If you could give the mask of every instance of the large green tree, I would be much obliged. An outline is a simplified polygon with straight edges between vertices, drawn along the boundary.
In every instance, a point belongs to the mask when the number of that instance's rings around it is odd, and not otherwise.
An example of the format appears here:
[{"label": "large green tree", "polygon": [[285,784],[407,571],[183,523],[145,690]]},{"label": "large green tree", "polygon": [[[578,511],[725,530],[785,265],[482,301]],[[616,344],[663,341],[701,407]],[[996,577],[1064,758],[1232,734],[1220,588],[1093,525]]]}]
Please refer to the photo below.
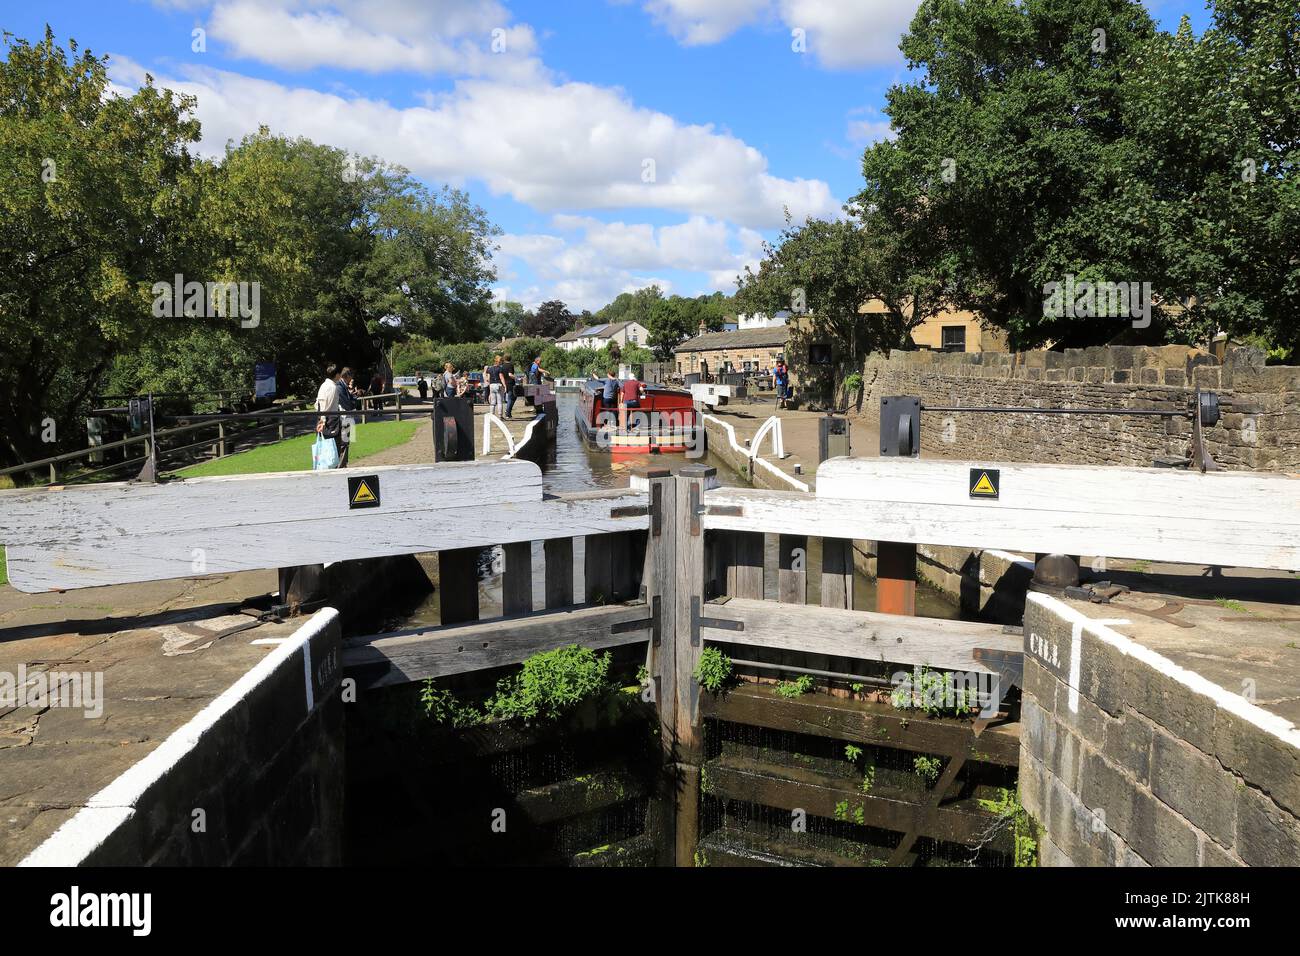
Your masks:
[{"label": "large green tree", "polygon": [[[859,207],[882,219],[883,258],[905,273],[898,261],[922,254],[926,272],[954,304],[972,309],[1009,331],[1014,345],[1099,343],[1123,335],[1136,340],[1202,341],[1219,328],[1238,335],[1256,333],[1277,344],[1295,344],[1300,276],[1296,255],[1300,216],[1295,170],[1300,94],[1297,71],[1300,24],[1293,0],[1215,0],[1211,27],[1198,39],[1185,21],[1175,35],[1158,32],[1143,6],[1134,0],[923,0],[900,47],[919,77],[889,90],[887,111],[896,136],[865,151]],[[1051,313],[1043,307],[1046,287],[1069,276],[1079,281],[1149,283],[1155,304],[1152,327],[1141,331],[1124,319]]]},{"label": "large green tree", "polygon": [[534,313],[526,317],[521,326],[521,331],[524,335],[531,336],[557,338],[574,329],[575,319],[565,303],[559,300],[551,300],[541,303]]},{"label": "large green tree", "polygon": [[1126,104],[1133,144],[1118,206],[1139,210],[1138,233],[1142,240],[1134,251],[1144,274],[1156,277],[1165,296],[1187,303],[1188,311],[1179,316],[1179,331],[1199,340],[1220,329],[1300,354],[1300,46],[1300,15],[1293,0],[1216,0],[1210,27],[1197,39],[1185,18],[1175,34],[1160,34],[1148,47],[1129,83]]},{"label": "large green tree", "polygon": [[1155,27],[1140,3],[1124,0],[923,0],[900,46],[911,68],[922,74],[913,82],[890,88],[887,109],[896,137],[868,148],[863,159],[865,186],[856,204],[879,218],[889,245],[885,258],[925,256],[929,276],[941,284],[953,304],[968,307],[1010,330],[1017,345],[1036,344],[1046,340],[1105,341],[1123,328],[1116,320],[1044,318],[1043,287],[1070,274],[1119,282],[1150,278],[1133,274],[1140,210],[1113,207],[1132,145],[1124,119],[1126,79],[1155,35]]},{"label": "large green tree", "polygon": [[721,330],[733,303],[722,292],[691,298],[675,296],[654,299],[643,323],[648,329],[650,343],[658,359],[666,362],[672,358],[672,350],[683,341],[698,334],[701,326],[710,331]]},{"label": "large green tree", "polygon": [[54,438],[62,440],[70,430],[76,412],[99,385],[114,356],[141,344],[159,331],[149,322],[152,283],[196,261],[199,184],[190,147],[199,139],[199,125],[189,116],[193,100],[155,87],[150,79],[129,97],[110,92],[104,59],[71,43],[65,52],[49,31],[35,44],[4,34],[5,56],[0,61],[0,240],[0,405],[6,412],[0,427],[0,461],[11,465],[55,453],[46,420],[54,422]]},{"label": "large green tree", "polygon": [[[35,45],[6,34],[0,77],[0,352],[0,400],[17,414],[0,419],[0,462],[20,463],[84,444],[78,421],[97,392],[198,391],[250,385],[255,360],[276,360],[281,391],[312,391],[326,362],[377,367],[394,344],[414,336],[441,341],[479,340],[489,334],[492,238],[499,232],[463,193],[451,189],[431,190],[397,166],[263,129],[228,147],[218,162],[195,159],[188,150],[200,137],[192,100],[146,84],[128,97],[109,88],[104,58],[57,45],[50,31]],[[252,317],[175,302],[165,292],[179,275],[184,283],[239,283],[256,299]],[[48,444],[50,420],[60,448]]]}]

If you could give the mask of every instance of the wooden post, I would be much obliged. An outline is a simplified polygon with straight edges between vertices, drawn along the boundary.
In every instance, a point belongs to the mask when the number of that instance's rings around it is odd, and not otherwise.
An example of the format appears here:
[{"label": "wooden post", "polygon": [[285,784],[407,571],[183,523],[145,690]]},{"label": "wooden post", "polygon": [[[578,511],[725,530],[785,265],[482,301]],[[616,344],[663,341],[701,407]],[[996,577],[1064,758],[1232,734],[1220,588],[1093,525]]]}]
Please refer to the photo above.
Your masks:
[{"label": "wooden post", "polygon": [[884,613],[915,615],[916,568],[916,545],[912,543],[877,541],[877,611]]},{"label": "wooden post", "polygon": [[703,739],[699,716],[699,687],[693,677],[703,645],[698,620],[703,613],[704,551],[704,531],[700,513],[704,490],[708,478],[716,475],[716,469],[692,464],[681,470],[676,479],[676,512],[674,516],[675,554],[674,632],[675,687],[673,739],[677,773],[677,796],[675,835],[675,858],[677,866],[693,866],[699,831],[700,795],[700,770],[703,757]]},{"label": "wooden post", "polygon": [[226,448],[224,427],[224,423],[218,421],[218,458],[224,458],[226,455]]},{"label": "wooden post", "polygon": [[477,571],[479,548],[463,548],[439,551],[440,621],[443,625],[479,619],[478,584]]},{"label": "wooden post", "polygon": [[764,581],[764,540],[762,532],[722,532],[730,537],[729,562],[726,568],[726,592],[729,596],[762,600]]},{"label": "wooden post", "polygon": [[851,549],[852,543],[850,539],[824,537],[822,541],[821,606],[843,609],[852,609],[852,600],[853,570]]},{"label": "wooden post", "polygon": [[545,569],[545,605],[547,609],[552,609],[570,606],[574,603],[573,560],[573,538],[555,538],[544,541]]},{"label": "wooden post", "polygon": [[652,635],[647,651],[647,670],[660,723],[660,733],[663,750],[663,771],[660,781],[659,843],[662,848],[658,862],[662,865],[672,865],[677,861],[676,834],[677,807],[679,803],[676,734],[676,717],[679,679],[676,656],[677,520],[676,480],[669,469],[653,469],[646,474],[650,487],[650,527],[646,545],[645,576],[646,601],[652,622]]},{"label": "wooden post", "polygon": [[505,562],[503,581],[503,614],[508,615],[529,613],[533,610],[532,587],[532,543],[528,541],[510,543],[503,546]]},{"label": "wooden post", "polygon": [[400,422],[402,419],[402,392],[400,388],[396,388],[395,404],[396,412],[396,420]]},{"label": "wooden post", "polygon": [[784,603],[803,604],[807,602],[807,584],[808,538],[804,536],[781,534],[779,538],[778,551],[777,600]]},{"label": "wooden post", "polygon": [[584,561],[585,577],[584,600],[588,604],[613,603],[614,588],[612,560],[612,534],[597,534],[585,536]]},{"label": "wooden post", "polygon": [[57,484],[58,479],[57,472],[57,464],[52,461],[49,465],[50,484],[52,485]]}]

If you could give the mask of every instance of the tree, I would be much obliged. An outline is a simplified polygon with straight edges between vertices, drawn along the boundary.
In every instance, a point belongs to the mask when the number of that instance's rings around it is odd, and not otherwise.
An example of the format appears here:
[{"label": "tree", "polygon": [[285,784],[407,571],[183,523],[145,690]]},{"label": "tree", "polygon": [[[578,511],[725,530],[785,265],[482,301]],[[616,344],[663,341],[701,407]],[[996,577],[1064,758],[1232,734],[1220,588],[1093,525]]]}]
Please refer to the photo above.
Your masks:
[{"label": "tree", "polygon": [[530,314],[520,303],[512,301],[493,302],[491,315],[488,324],[490,333],[498,339],[512,338],[521,334],[523,323]]},{"label": "tree", "polygon": [[718,292],[712,296],[701,296],[694,299],[678,296],[654,299],[645,323],[650,334],[649,339],[657,357],[662,361],[671,360],[673,349],[683,341],[698,334],[701,325],[710,330],[721,330],[724,322],[726,297]]},{"label": "tree", "polygon": [[557,338],[572,330],[574,318],[565,304],[559,300],[551,300],[541,304],[532,317],[526,317],[521,327],[521,331],[523,335]]},{"label": "tree", "polygon": [[[876,216],[852,217],[837,221],[809,220],[799,227],[787,226],[775,245],[768,244],[757,272],[746,268],[735,300],[746,312],[772,312],[793,307],[799,318],[791,326],[791,362],[806,355],[810,343],[829,340],[834,348],[835,361],[841,376],[858,372],[867,353],[909,346],[911,330],[940,306],[939,288],[913,273],[901,275],[894,270],[913,263],[904,257],[882,263],[881,246],[888,239],[878,239],[876,229],[882,228]],[[882,314],[864,315],[860,308],[871,299],[881,299],[887,310]],[[825,402],[836,405],[834,375],[822,384]]]},{"label": "tree", "polygon": [[1140,209],[1135,256],[1143,275],[1151,276],[1166,299],[1185,302],[1189,310],[1178,317],[1178,331],[1189,340],[1203,340],[1219,329],[1277,347],[1279,354],[1300,354],[1300,185],[1296,175],[1300,154],[1300,18],[1290,0],[1217,0],[1210,27],[1197,40],[1185,17],[1175,35],[1160,34],[1152,40],[1129,83],[1125,108],[1133,142],[1119,200],[1110,207]]},{"label": "tree", "polygon": [[609,324],[619,322],[637,322],[648,329],[651,314],[655,305],[663,299],[662,290],[656,285],[651,285],[632,292],[621,293],[610,303],[598,311],[595,316],[599,323]]},{"label": "tree", "polygon": [[159,332],[149,321],[152,283],[187,268],[193,245],[199,182],[190,148],[199,138],[199,125],[190,115],[194,99],[156,88],[150,78],[132,96],[111,95],[104,60],[70,42],[68,56],[49,31],[34,45],[4,33],[5,57],[0,60],[0,165],[0,354],[0,405],[6,412],[0,427],[0,463],[14,464],[53,454],[55,448],[42,442],[52,421],[56,435],[72,433],[76,413],[97,387],[115,355]]},{"label": "tree", "polygon": [[1118,282],[1145,278],[1134,274],[1137,251],[1153,227],[1148,209],[1127,207],[1116,199],[1135,144],[1125,117],[1126,84],[1155,37],[1155,26],[1141,5],[1133,0],[970,0],[923,0],[901,45],[910,67],[924,72],[916,82],[891,87],[886,110],[897,138],[870,146],[862,158],[866,186],[855,202],[865,215],[879,218],[883,257],[894,275],[918,274],[942,287],[953,304],[970,308],[1011,332],[1013,344],[1024,346],[1051,340],[1084,343],[1107,340],[1125,327],[1114,320],[1045,317],[1044,286],[1069,274]]}]

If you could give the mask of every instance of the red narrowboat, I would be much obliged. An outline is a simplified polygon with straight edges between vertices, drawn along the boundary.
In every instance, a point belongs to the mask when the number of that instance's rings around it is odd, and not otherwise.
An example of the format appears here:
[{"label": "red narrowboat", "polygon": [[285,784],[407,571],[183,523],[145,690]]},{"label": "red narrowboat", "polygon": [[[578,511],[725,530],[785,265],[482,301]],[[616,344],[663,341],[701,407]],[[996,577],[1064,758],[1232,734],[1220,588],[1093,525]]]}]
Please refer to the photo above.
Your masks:
[{"label": "red narrowboat", "polygon": [[587,444],[613,454],[679,453],[703,448],[704,437],[694,406],[692,395],[687,391],[649,383],[640,383],[639,406],[625,409],[621,419],[617,399],[607,406],[603,401],[604,379],[593,379],[583,383],[574,414],[578,431]]}]

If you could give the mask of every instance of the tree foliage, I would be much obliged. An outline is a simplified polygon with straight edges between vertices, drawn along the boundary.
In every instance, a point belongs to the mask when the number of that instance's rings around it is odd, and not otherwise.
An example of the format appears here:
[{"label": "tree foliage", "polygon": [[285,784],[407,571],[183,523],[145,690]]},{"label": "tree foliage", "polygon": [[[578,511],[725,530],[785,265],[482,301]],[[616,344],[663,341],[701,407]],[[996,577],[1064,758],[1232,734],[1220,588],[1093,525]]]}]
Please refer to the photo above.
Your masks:
[{"label": "tree foliage", "polygon": [[1298,21],[1292,1],[1217,0],[1211,26],[1198,40],[1185,21],[1175,36],[1159,32],[1140,3],[1129,0],[923,0],[900,47],[919,78],[889,90],[887,111],[897,137],[866,149],[863,160],[865,186],[855,204],[880,221],[882,260],[895,275],[918,275],[948,299],[1009,330],[1014,345],[1089,344],[1110,340],[1128,328],[1117,319],[1044,315],[1044,286],[1073,274],[1079,281],[1150,282],[1158,309],[1150,336],[1191,342],[1219,328],[1238,334],[1264,330],[1275,340],[1294,341],[1300,276],[1293,253],[1297,240],[1296,130],[1300,93],[1296,73]]},{"label": "tree foliage", "polygon": [[[400,167],[308,141],[272,135],[266,128],[228,147],[219,161],[200,160],[189,153],[200,134],[192,98],[156,88],[151,79],[128,97],[109,88],[104,58],[58,45],[50,31],[35,45],[5,33],[6,56],[0,62],[0,245],[0,350],[0,397],[17,415],[0,422],[0,461],[17,463],[58,451],[40,443],[44,419],[54,419],[63,447],[82,445],[77,420],[97,392],[187,391],[250,386],[255,361],[276,361],[281,391],[313,389],[326,362],[374,366],[393,344],[409,339],[476,340],[490,333],[491,242],[499,230],[459,190],[430,190]],[[171,285],[178,274],[186,282],[240,282],[258,288],[258,314],[247,323],[226,315],[182,315],[178,303],[158,317],[154,284]]]},{"label": "tree foliage", "polygon": [[673,347],[698,334],[701,326],[710,331],[723,329],[725,317],[733,311],[734,302],[720,291],[712,294],[689,298],[675,295],[667,298],[659,297],[652,302],[645,324],[649,333],[649,340],[657,357],[663,361],[671,360]]},{"label": "tree foliage", "polygon": [[575,320],[565,303],[559,300],[550,300],[539,305],[535,313],[525,317],[520,329],[524,335],[557,338],[574,329]]},{"label": "tree foliage", "polygon": [[35,45],[4,34],[5,55],[0,64],[0,263],[0,402],[6,417],[0,424],[0,462],[13,463],[53,454],[55,449],[41,443],[44,419],[52,419],[62,433],[107,371],[115,354],[137,347],[159,332],[150,322],[150,284],[198,260],[200,240],[193,225],[199,204],[199,179],[190,149],[199,137],[199,126],[188,115],[194,101],[146,83],[131,96],[110,95],[105,60],[71,42],[66,53],[49,32]]}]

